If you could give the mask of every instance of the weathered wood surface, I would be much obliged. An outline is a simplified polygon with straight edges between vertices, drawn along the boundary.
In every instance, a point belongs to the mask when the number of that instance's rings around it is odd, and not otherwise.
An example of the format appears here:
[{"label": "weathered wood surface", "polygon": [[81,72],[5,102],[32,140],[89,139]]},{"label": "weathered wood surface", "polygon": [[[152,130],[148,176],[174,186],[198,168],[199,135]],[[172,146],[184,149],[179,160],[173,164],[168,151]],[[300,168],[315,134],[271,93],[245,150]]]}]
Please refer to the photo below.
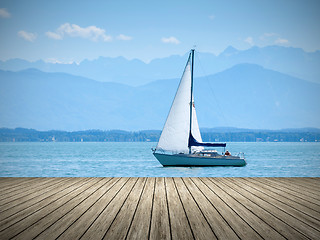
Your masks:
[{"label": "weathered wood surface", "polygon": [[0,239],[181,239],[320,239],[320,178],[0,178]]}]

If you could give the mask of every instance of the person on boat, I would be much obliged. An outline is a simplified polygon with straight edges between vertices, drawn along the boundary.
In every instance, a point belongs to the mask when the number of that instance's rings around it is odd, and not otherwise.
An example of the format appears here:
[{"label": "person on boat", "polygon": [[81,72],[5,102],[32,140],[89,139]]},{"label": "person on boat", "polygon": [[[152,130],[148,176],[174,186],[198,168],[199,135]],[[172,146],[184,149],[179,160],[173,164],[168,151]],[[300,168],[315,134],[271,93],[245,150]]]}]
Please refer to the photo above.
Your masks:
[{"label": "person on boat", "polygon": [[230,156],[231,155],[229,151],[227,150],[226,149],[225,156]]}]

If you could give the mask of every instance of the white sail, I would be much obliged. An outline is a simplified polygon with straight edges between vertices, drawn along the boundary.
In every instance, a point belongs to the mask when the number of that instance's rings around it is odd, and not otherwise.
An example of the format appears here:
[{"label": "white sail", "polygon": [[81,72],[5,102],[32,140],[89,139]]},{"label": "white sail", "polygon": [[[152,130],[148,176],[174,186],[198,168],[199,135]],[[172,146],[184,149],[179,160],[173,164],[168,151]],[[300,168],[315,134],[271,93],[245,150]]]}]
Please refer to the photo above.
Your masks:
[{"label": "white sail", "polygon": [[[193,103],[192,114],[192,128],[191,132],[195,140],[199,141],[197,142],[202,142],[202,139],[201,134],[199,128],[198,122],[196,114],[196,111],[194,103]],[[204,147],[198,146],[193,146],[192,148],[192,152],[195,151],[200,151],[204,149]],[[194,100],[192,101],[194,102]]]},{"label": "white sail", "polygon": [[[177,91],[165,124],[158,143],[157,148],[159,150],[170,151],[176,153],[188,153],[189,151],[188,146],[190,126],[190,110],[191,88],[191,75],[190,56],[186,66]],[[192,129],[191,131],[194,137],[197,141],[202,142],[198,124],[196,116],[195,108],[193,106],[192,119]],[[193,147],[192,150],[200,150],[201,148],[197,147]]]}]

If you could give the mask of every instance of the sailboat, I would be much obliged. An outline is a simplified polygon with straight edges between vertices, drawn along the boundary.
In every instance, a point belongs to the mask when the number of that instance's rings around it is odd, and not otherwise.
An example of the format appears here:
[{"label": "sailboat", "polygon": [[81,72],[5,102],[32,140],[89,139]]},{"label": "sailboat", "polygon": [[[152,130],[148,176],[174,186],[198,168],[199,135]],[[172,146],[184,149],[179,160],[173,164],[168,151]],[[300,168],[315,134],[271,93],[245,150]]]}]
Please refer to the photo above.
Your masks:
[{"label": "sailboat", "polygon": [[[194,103],[193,88],[194,50],[195,49],[191,49],[187,62],[174,99],[172,104],[163,129],[158,143],[155,149],[153,149],[153,154],[163,166],[242,166],[246,165],[244,154],[232,155],[227,151],[220,154],[211,148],[222,147],[225,149],[227,143],[214,143],[202,142]],[[210,149],[206,149],[203,147],[211,147]]]}]

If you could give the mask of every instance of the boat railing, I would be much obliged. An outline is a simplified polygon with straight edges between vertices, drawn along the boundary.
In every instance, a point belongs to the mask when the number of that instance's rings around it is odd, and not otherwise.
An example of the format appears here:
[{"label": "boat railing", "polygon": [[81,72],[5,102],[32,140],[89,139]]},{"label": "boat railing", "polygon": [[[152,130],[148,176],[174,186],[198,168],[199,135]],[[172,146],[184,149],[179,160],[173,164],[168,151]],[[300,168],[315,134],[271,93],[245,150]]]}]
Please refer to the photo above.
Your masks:
[{"label": "boat railing", "polygon": [[236,156],[244,159],[245,158],[245,154],[242,152],[240,152],[236,154],[234,155]]},{"label": "boat railing", "polygon": [[170,151],[159,148],[156,149],[152,148],[152,151],[155,152],[161,153],[164,154],[168,154],[172,155],[177,154],[185,154],[185,153],[177,151]]}]

